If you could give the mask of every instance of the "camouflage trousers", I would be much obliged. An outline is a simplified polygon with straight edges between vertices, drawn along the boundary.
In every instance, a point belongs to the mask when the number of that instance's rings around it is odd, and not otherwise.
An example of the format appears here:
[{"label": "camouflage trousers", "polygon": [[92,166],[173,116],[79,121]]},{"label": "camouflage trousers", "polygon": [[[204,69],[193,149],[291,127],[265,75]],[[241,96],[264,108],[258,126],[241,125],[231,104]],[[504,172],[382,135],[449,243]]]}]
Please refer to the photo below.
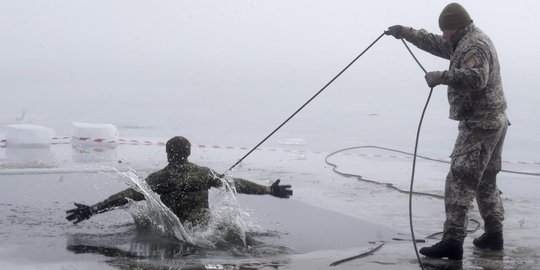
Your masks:
[{"label": "camouflage trousers", "polygon": [[490,120],[464,120],[459,123],[459,132],[451,158],[450,170],[446,178],[445,191],[445,204],[446,220],[444,224],[444,230],[443,239],[463,242],[466,235],[468,221],[467,212],[471,207],[474,199],[476,198],[480,213],[484,221],[484,228],[486,232],[502,232],[503,228],[504,210],[500,197],[500,192],[497,186],[496,179],[497,174],[501,169],[501,155],[506,132],[509,124],[505,114],[501,114]]}]

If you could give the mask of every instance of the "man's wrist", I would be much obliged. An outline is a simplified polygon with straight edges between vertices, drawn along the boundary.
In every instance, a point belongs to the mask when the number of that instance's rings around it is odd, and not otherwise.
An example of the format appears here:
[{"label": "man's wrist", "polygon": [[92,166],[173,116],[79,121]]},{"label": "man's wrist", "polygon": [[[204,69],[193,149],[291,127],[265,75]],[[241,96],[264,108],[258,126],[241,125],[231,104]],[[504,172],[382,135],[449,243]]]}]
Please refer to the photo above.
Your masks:
[{"label": "man's wrist", "polygon": [[447,76],[448,72],[449,71],[445,70],[442,72],[441,79],[441,84],[448,85],[448,81]]}]

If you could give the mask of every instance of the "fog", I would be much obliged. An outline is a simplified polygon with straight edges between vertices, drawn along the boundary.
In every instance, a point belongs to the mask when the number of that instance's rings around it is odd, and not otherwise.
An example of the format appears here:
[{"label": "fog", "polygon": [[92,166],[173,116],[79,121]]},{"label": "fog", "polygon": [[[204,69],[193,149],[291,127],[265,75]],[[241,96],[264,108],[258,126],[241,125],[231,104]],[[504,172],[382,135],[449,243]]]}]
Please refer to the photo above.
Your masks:
[{"label": "fog", "polygon": [[[63,219],[64,212],[75,200],[90,204],[113,193],[110,187],[96,188],[96,181],[113,181],[119,191],[124,185],[102,175],[84,178],[77,175],[48,178],[42,175],[13,177],[9,171],[25,172],[54,170],[85,171],[103,168],[98,158],[103,158],[114,166],[157,169],[166,162],[162,145],[122,145],[110,151],[84,153],[71,146],[72,122],[114,124],[121,139],[160,142],[176,135],[186,136],[194,146],[190,160],[223,172],[266,136],[318,91],[391,25],[400,24],[439,33],[438,16],[449,1],[432,0],[418,1],[389,0],[371,1],[345,0],[229,0],[225,1],[193,0],[0,0],[0,163],[4,177],[4,196],[3,206],[11,217],[1,227],[9,239],[18,243],[22,234],[38,244],[30,251],[18,252],[14,258],[34,253],[40,255],[36,262],[41,267],[56,249],[65,254],[64,231],[77,230]],[[329,152],[360,145],[371,145],[412,152],[419,118],[429,91],[422,72],[399,40],[385,36],[309,105],[261,146],[264,151],[255,151],[235,170],[234,175],[262,183],[268,179],[281,179],[295,188],[292,199],[408,232],[407,195],[387,189],[390,183],[403,189],[409,188],[410,159],[372,148],[357,149],[357,155],[336,155],[332,161],[339,165],[339,170],[379,181],[382,186],[336,175],[325,161]],[[517,1],[460,0],[477,25],[490,36],[498,51],[511,125],[505,141],[503,169],[536,173],[540,172],[540,122],[539,118],[540,84],[537,80],[540,42],[536,31],[540,2],[531,0]],[[507,209],[505,245],[504,259],[483,258],[469,245],[465,252],[473,255],[464,268],[488,260],[489,265],[513,265],[507,269],[534,263],[539,241],[537,177],[502,174],[499,181]],[[457,122],[449,120],[446,87],[438,86],[434,90],[423,125],[419,148],[420,155],[444,160],[451,153],[457,131]],[[57,136],[65,136],[63,143],[47,148],[10,148],[5,135],[10,124],[35,124],[52,128]],[[409,242],[399,245],[389,245],[380,253],[347,269],[387,269],[389,261],[404,269],[417,269]],[[444,203],[428,197],[415,196],[416,230],[425,235],[439,230],[444,218]],[[447,165],[419,159],[415,190],[443,194]],[[428,71],[446,69],[449,63],[410,46]],[[335,261],[334,255],[326,255],[322,265],[317,254],[305,259],[312,266],[302,267],[302,259],[293,259],[291,269],[310,269]],[[48,155],[36,164],[9,159],[14,153],[40,160],[40,150]],[[23,224],[47,236],[46,242],[21,229]],[[40,247],[49,241],[60,242],[55,249]],[[35,212],[34,204],[25,201],[45,198]],[[107,225],[115,227],[118,221],[105,218]],[[49,234],[51,228],[62,235],[56,239]],[[62,256],[61,263],[73,267],[71,261]],[[78,257],[75,266],[84,264]],[[27,192],[33,196],[15,196]],[[319,223],[313,229],[326,228]],[[90,262],[103,262],[100,257]]]},{"label": "fog", "polygon": [[[37,1],[3,0],[0,4],[0,90],[3,103],[0,107],[0,125],[28,122],[50,126],[63,135],[69,132],[71,121],[110,122],[125,128],[141,128],[133,134],[168,136],[179,133],[215,140],[215,134],[235,130],[236,142],[250,145],[264,136],[332,78],[390,25],[401,24],[438,32],[437,17],[448,1],[380,1],[368,3],[364,1],[129,1]],[[286,128],[290,129],[303,124],[302,130],[308,134],[324,132],[334,133],[342,125],[370,126],[360,116],[377,114],[383,125],[392,126],[401,121],[397,116],[404,116],[411,121],[405,124],[413,134],[418,115],[427,93],[422,73],[400,42],[390,37],[384,37]],[[510,108],[508,114],[515,127],[508,139],[518,142],[534,140],[528,125],[539,123],[532,115],[538,115],[536,103],[540,102],[539,83],[535,80],[540,54],[536,51],[540,43],[534,33],[538,1],[461,1],[477,25],[492,38],[497,48],[502,68],[503,81]],[[446,120],[448,107],[444,87],[436,87],[429,120],[446,131],[454,131],[453,122]],[[415,48],[414,52],[428,70],[444,70],[448,63]],[[453,134],[449,134],[448,146],[452,143]],[[385,131],[372,135],[385,137]],[[403,143],[411,144],[407,136]],[[157,133],[155,128],[166,129]]]}]

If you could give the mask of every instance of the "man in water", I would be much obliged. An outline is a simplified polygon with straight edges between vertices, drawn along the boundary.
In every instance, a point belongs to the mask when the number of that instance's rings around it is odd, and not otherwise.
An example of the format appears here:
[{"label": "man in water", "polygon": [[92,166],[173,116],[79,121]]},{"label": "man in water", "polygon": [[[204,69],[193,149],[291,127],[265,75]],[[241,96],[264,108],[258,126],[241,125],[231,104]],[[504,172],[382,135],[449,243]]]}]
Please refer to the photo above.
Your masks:
[{"label": "man in water", "polygon": [[[222,186],[222,179],[224,175],[218,174],[209,168],[197,165],[188,161],[191,151],[191,144],[185,137],[177,136],[167,141],[166,146],[168,165],[164,168],[149,175],[145,180],[153,191],[160,195],[161,200],[179,219],[182,223],[189,222],[193,224],[199,224],[207,221],[209,208],[208,195],[208,190],[213,187],[218,188]],[[105,212],[114,208],[127,204],[129,199],[136,201],[145,200],[144,195],[131,188],[125,190],[111,196],[105,200],[91,206],[75,203],[76,208],[67,211],[66,219],[76,224],[96,214]],[[264,195],[269,194],[281,198],[287,198],[292,195],[291,185],[279,185],[279,179],[270,186],[263,186],[243,179],[233,178],[237,193]]]},{"label": "man in water", "polygon": [[423,50],[440,57],[450,60],[449,70],[428,72],[425,77],[429,88],[442,84],[448,86],[448,98],[450,106],[450,118],[459,121],[458,136],[453,150],[450,171],[446,179],[445,196],[446,219],[442,241],[430,247],[423,247],[419,252],[425,256],[439,258],[445,257],[457,260],[462,259],[464,238],[466,238],[467,214],[475,197],[484,223],[485,232],[481,237],[474,239],[473,244],[478,248],[488,248],[494,250],[503,250],[503,227],[504,211],[496,181],[496,175],[501,169],[501,154],[507,128],[509,124],[505,112],[507,106],[503,90],[497,53],[490,38],[474,25],[467,11],[458,3],[451,3],[444,8],[439,17],[439,25],[442,32],[442,36],[400,25],[390,27],[386,33],[400,39],[405,39]]}]

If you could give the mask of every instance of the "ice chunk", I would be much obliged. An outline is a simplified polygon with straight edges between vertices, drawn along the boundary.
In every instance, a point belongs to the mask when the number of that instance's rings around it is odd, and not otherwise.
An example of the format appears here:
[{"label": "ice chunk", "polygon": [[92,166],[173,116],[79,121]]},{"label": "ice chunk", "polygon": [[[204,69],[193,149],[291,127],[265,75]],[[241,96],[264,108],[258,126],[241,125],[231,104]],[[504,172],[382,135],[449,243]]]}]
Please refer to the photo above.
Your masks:
[{"label": "ice chunk", "polygon": [[52,139],[54,135],[54,130],[43,126],[26,124],[18,124],[14,125],[8,125],[6,135],[6,147],[49,147]]},{"label": "ice chunk", "polygon": [[118,134],[117,129],[114,125],[110,124],[96,124],[75,122],[73,124],[73,129],[72,144],[75,146],[107,145],[114,146],[118,143]]},{"label": "ice chunk", "polygon": [[282,139],[277,142],[282,145],[286,145],[288,149],[285,151],[289,152],[289,154],[290,158],[296,160],[303,160],[307,159],[306,154],[305,148],[306,144],[306,140],[302,138],[290,138],[286,139]]},{"label": "ice chunk", "polygon": [[278,141],[279,144],[286,145],[306,145],[306,140],[302,138],[290,138],[286,139],[282,139]]}]

